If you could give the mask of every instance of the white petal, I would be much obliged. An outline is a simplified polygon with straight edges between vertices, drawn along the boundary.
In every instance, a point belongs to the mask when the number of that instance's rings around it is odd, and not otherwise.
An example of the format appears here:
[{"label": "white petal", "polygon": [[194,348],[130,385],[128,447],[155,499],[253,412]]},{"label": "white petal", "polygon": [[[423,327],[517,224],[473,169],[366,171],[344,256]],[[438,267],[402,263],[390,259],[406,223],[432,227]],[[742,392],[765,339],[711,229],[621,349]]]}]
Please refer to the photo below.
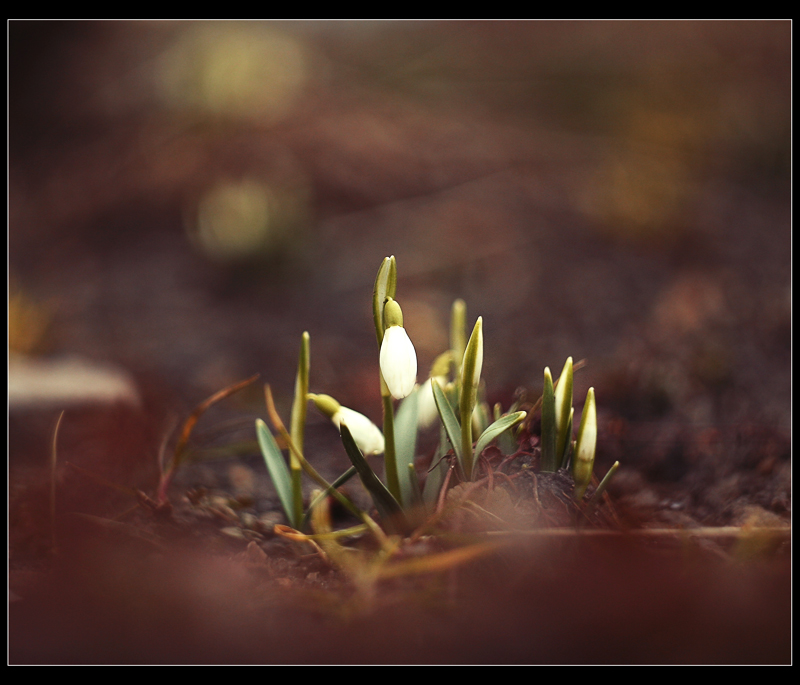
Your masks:
[{"label": "white petal", "polygon": [[[427,428],[439,417],[433,393],[431,382],[433,378],[429,378],[419,389],[418,406],[418,425],[423,428]],[[443,389],[447,383],[447,378],[443,376],[434,377]]]},{"label": "white petal", "polygon": [[412,391],[416,382],[417,366],[417,361],[415,349],[408,335],[402,326],[391,326],[385,331],[380,353],[380,366],[383,377],[392,396],[396,399],[406,398]]},{"label": "white petal", "polygon": [[330,418],[339,429],[342,422],[347,426],[354,440],[365,456],[383,453],[385,448],[384,437],[379,428],[370,420],[362,414],[346,407],[342,407]]}]

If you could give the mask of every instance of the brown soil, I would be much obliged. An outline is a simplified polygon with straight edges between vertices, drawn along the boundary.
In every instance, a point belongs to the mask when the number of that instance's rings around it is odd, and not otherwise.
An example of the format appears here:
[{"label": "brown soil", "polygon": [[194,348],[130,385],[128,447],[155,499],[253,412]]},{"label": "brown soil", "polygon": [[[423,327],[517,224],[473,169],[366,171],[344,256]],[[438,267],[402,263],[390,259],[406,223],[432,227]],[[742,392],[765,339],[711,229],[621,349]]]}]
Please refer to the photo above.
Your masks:
[{"label": "brown soil", "polygon": [[[791,388],[790,26],[789,22],[240,24],[10,22],[10,274],[10,346],[32,358],[74,356],[123,368],[134,378],[141,403],[11,406],[9,416],[9,659],[10,663],[790,663]],[[590,385],[597,390],[600,428],[597,471],[623,463],[605,502],[588,521],[577,515],[566,484],[531,469],[474,491],[475,506],[461,507],[435,533],[402,545],[397,558],[423,557],[493,540],[499,547],[446,570],[368,581],[273,533],[283,518],[254,440],[253,421],[266,415],[258,383],[204,413],[191,439],[199,459],[178,472],[170,490],[171,516],[159,516],[136,499],[135,490],[155,497],[162,437],[206,396],[256,372],[273,387],[281,414],[288,416],[300,334],[311,334],[311,386],[377,419],[380,414],[375,343],[369,305],[375,270],[388,254],[396,254],[406,327],[417,347],[421,376],[446,343],[451,300],[465,298],[470,318],[484,316],[487,400],[509,406],[522,386],[531,402],[539,396],[544,365],[557,372],[568,355],[588,363],[575,375],[577,412]],[[198,227],[219,188],[247,189],[268,188],[270,233],[239,257],[203,246]],[[333,479],[349,465],[328,421],[310,414],[306,450],[325,477]],[[231,95],[224,77],[217,99],[203,100],[204,64],[234,64],[256,59],[255,90]],[[66,407],[58,445],[56,528],[49,519],[50,445],[55,418]]]}]

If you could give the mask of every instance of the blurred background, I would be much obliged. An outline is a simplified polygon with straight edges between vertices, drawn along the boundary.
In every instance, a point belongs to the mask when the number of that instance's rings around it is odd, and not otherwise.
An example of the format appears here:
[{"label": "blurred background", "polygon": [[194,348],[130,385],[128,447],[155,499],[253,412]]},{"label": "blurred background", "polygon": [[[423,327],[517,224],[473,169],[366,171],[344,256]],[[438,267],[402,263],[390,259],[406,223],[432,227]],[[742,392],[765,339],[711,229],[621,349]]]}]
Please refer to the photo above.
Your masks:
[{"label": "blurred background", "polygon": [[[420,380],[447,343],[450,305],[459,296],[467,302],[469,322],[484,316],[487,399],[509,405],[520,386],[538,398],[545,365],[558,373],[568,355],[587,364],[576,376],[576,406],[594,385],[601,420],[600,472],[618,458],[648,483],[677,484],[692,492],[676,502],[727,511],[715,523],[737,517],[730,504],[745,493],[773,514],[789,511],[791,311],[791,25],[788,21],[664,22],[81,22],[11,21],[9,27],[9,326],[12,454],[45,450],[53,417],[72,402],[137,402],[141,418],[102,419],[114,448],[96,447],[98,463],[129,453],[150,465],[169,414],[186,412],[209,394],[257,372],[274,387],[281,406],[288,406],[301,333],[311,335],[311,386],[379,420],[380,406],[370,292],[382,258],[398,257],[398,297],[419,356]],[[239,401],[263,414],[259,388]]]}]

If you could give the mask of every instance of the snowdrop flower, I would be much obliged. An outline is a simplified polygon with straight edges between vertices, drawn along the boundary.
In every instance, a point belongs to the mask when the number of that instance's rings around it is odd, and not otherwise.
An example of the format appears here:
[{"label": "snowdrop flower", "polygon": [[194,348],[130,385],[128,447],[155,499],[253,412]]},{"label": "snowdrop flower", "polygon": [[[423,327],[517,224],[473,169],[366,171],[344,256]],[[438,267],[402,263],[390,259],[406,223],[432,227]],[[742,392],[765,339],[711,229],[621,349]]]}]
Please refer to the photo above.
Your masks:
[{"label": "snowdrop flower", "polygon": [[385,448],[384,437],[380,430],[372,421],[362,414],[346,407],[341,407],[331,418],[334,424],[340,429],[342,422],[346,425],[350,431],[352,436],[362,453],[368,456],[383,453]]},{"label": "snowdrop flower", "polygon": [[428,428],[439,416],[434,397],[431,381],[435,380],[444,389],[448,382],[446,375],[440,376],[432,376],[419,388],[418,407],[418,425],[422,428]]},{"label": "snowdrop flower", "polygon": [[348,428],[356,444],[365,456],[375,455],[383,453],[385,448],[384,437],[380,430],[372,421],[362,414],[339,404],[335,399],[327,395],[308,394],[308,398],[312,400],[320,411],[330,418],[336,427],[341,431],[341,424],[344,423]]},{"label": "snowdrop flower", "polygon": [[389,297],[384,307],[384,319],[386,326],[380,352],[380,367],[383,378],[392,396],[396,399],[403,399],[412,393],[416,382],[417,366],[416,351],[408,335],[402,325],[402,313],[398,304]]}]

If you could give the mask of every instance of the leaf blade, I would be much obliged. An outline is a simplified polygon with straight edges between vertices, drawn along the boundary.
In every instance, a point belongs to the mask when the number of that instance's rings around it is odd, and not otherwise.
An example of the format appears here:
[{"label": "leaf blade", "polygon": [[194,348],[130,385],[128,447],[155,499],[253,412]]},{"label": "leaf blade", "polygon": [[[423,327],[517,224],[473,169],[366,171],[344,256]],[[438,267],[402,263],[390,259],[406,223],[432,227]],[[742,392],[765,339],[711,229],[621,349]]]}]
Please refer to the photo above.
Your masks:
[{"label": "leaf blade", "polygon": [[379,479],[369,465],[352,437],[349,429],[344,422],[340,426],[342,440],[347,454],[356,470],[364,486],[370,494],[378,511],[389,527],[393,527],[397,524],[401,526],[405,523],[405,516],[399,503]]},{"label": "leaf blade", "polygon": [[394,419],[395,455],[400,489],[401,501],[404,507],[410,506],[414,500],[414,488],[419,489],[418,483],[414,483],[407,466],[414,463],[418,432],[418,412],[419,388],[401,402]]},{"label": "leaf blade", "polygon": [[521,422],[528,415],[523,411],[519,411],[502,417],[486,428],[477,441],[475,449],[475,457],[479,457],[482,452],[492,441],[503,433]]},{"label": "leaf blade", "polygon": [[461,440],[461,427],[453,409],[446,397],[441,387],[435,379],[431,379],[434,398],[438,412],[448,438],[458,458],[460,465],[463,459]]},{"label": "leaf blade", "polygon": [[542,398],[541,421],[541,467],[543,472],[553,472],[557,471],[556,456],[556,414],[555,397],[552,378],[549,367],[546,367],[544,373],[544,385]]},{"label": "leaf blade", "polygon": [[282,454],[274,438],[263,420],[257,419],[255,423],[259,445],[272,481],[287,517],[293,527],[297,528],[301,522],[296,520],[296,508],[292,480],[287,466]]}]

